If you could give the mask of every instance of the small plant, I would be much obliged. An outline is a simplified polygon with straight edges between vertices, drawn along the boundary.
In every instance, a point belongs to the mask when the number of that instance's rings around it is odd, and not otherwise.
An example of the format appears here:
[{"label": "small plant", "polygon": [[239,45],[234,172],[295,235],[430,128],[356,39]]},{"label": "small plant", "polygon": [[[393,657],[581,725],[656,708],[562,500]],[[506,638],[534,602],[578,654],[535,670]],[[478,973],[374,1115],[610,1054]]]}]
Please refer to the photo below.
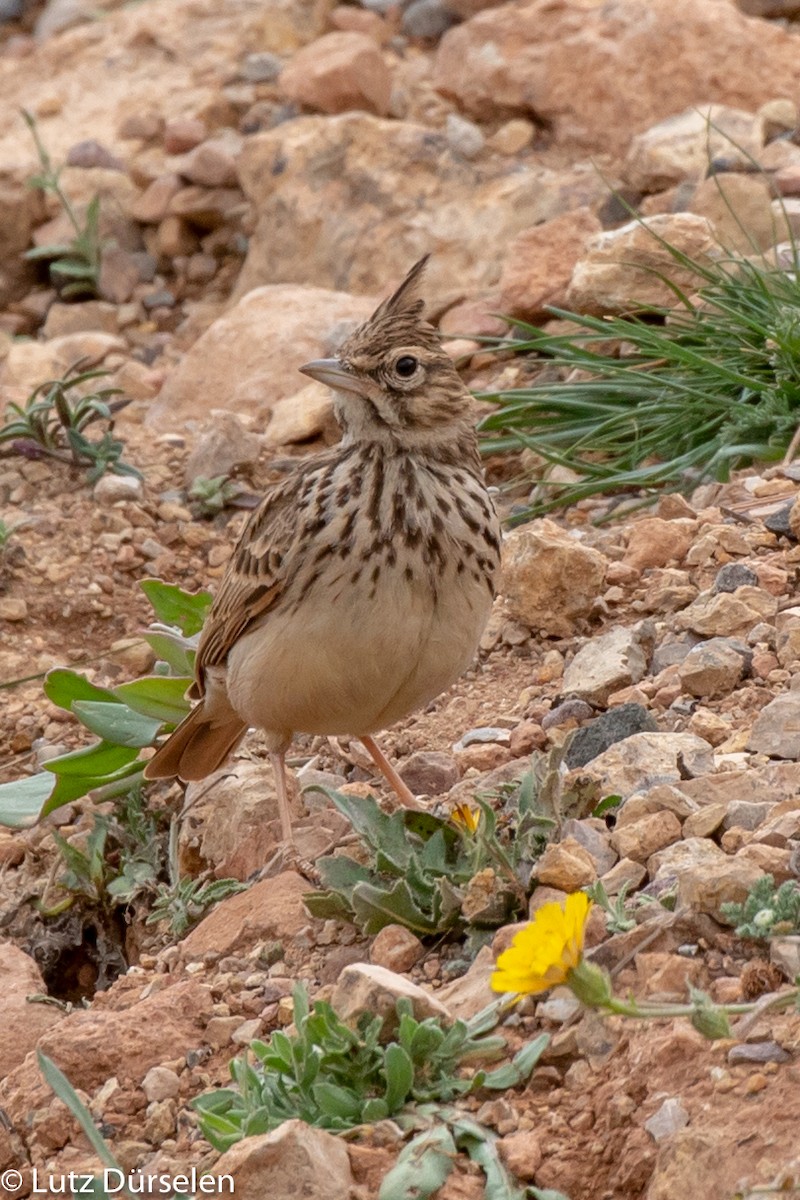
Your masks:
[{"label": "small plant", "polygon": [[39,246],[26,252],[25,256],[29,261],[48,261],[51,281],[64,299],[82,296],[98,295],[102,253],[104,248],[99,229],[100,209],[100,196],[95,196],[88,205],[81,223],[73,205],[60,183],[61,168],[56,168],[40,138],[35,118],[29,111],[22,109],[22,116],[33,138],[40,164],[40,172],[29,180],[29,186],[56,196],[74,231],[74,236],[70,242]]},{"label": "small plant", "polygon": [[63,894],[52,901],[45,895],[38,906],[45,917],[53,917],[63,912],[80,899],[108,911],[131,903],[139,896],[154,892],[164,868],[166,839],[155,816],[145,808],[140,788],[118,799],[117,812],[109,816],[98,813],[93,814],[92,827],[82,844],[65,839],[55,828],[52,834],[65,868],[54,885]]},{"label": "small plant", "polygon": [[[88,470],[88,482],[94,482],[108,470],[118,474],[141,475],[136,468],[122,461],[123,444],[113,436],[113,397],[121,394],[121,389],[106,387],[83,394],[78,390],[91,381],[108,376],[109,372],[104,370],[85,370],[86,359],[71,366],[61,378],[44,382],[33,391],[24,405],[8,402],[5,423],[0,429],[0,445],[7,442],[14,453],[31,458],[48,457]],[[89,426],[99,424],[104,427],[100,437],[90,439],[85,432]]]},{"label": "small plant", "polygon": [[196,517],[212,517],[217,515],[227,507],[251,507],[248,494],[241,484],[232,480],[226,474],[209,478],[197,477],[193,482],[188,492],[188,497],[192,511]]},{"label": "small plant", "polygon": [[506,1047],[503,1037],[485,1035],[498,1021],[497,1003],[468,1022],[457,1021],[445,1030],[440,1018],[415,1019],[410,1001],[402,997],[396,1003],[396,1035],[392,1041],[382,1041],[384,1017],[361,1014],[354,1029],[344,1023],[327,1002],[317,1001],[311,1008],[304,986],[298,983],[293,992],[295,1034],[275,1031],[268,1042],[256,1041],[249,1046],[255,1064],[240,1056],[229,1064],[236,1087],[216,1090],[193,1101],[203,1135],[221,1152],[243,1138],[275,1129],[286,1120],[298,1118],[325,1130],[338,1131],[396,1116],[408,1105],[418,1103],[445,1104],[480,1088],[503,1089],[525,1082],[549,1039],[544,1034],[522,1048],[509,1064],[489,1072],[482,1068],[466,1075],[462,1069],[467,1063],[496,1059]]},{"label": "small plant", "polygon": [[170,884],[160,884],[157,889],[155,899],[146,920],[147,925],[166,921],[172,937],[179,939],[204,916],[208,907],[241,891],[247,890],[247,885],[231,878],[222,878],[205,882],[197,879],[180,877],[178,851],[178,821],[174,818],[170,830],[168,859]]},{"label": "small plant", "polygon": [[140,584],[153,605],[158,620],[144,636],[159,658],[152,674],[112,688],[99,687],[75,671],[59,668],[47,673],[43,691],[51,702],[75,715],[84,727],[102,740],[88,747],[48,760],[40,773],[0,785],[0,826],[25,827],[63,805],[90,793],[99,802],[130,794],[142,785],[144,762],[139,755],[142,748],[153,745],[161,733],[170,731],[190,710],[184,695],[192,680],[196,640],[212,597],[205,591],[193,595],[157,580],[145,580]]},{"label": "small plant", "polygon": [[735,927],[738,936],[755,939],[763,939],[786,934],[796,934],[800,932],[800,884],[793,880],[787,880],[776,888],[773,875],[767,873],[753,885],[744,903],[724,903],[721,907],[722,915]]},{"label": "small plant", "polygon": [[[793,263],[785,270],[770,263],[740,260],[695,261],[653,233],[654,240],[699,280],[698,294],[690,296],[673,285],[675,308],[639,306],[641,315],[596,318],[554,308],[553,315],[571,322],[576,333],[550,334],[516,321],[518,340],[506,344],[520,353],[536,354],[548,369],[529,386],[482,396],[498,406],[482,423],[484,453],[493,454],[529,448],[546,464],[531,505],[517,517],[522,520],[592,496],[623,490],[643,491],[652,497],[660,487],[689,488],[706,479],[727,480],[731,469],[754,461],[777,461],[791,448],[800,417],[800,282],[797,246],[791,246]],[[582,477],[567,485],[546,479],[548,466],[568,467]]]},{"label": "small plant", "polygon": [[631,885],[629,880],[624,883],[616,897],[612,899],[608,894],[601,880],[595,882],[584,889],[588,897],[602,909],[607,915],[607,929],[613,933],[622,933],[627,932],[636,927],[636,921],[628,915],[626,908],[626,897]]},{"label": "small plant", "polygon": [[451,819],[405,810],[386,815],[372,797],[360,798],[325,790],[331,801],[351,823],[369,857],[366,864],[345,856],[325,856],[316,863],[324,890],[307,895],[304,903],[313,916],[351,921],[370,935],[391,923],[401,924],[419,935],[433,934],[468,924],[494,926],[502,924],[524,908],[531,870],[545,843],[545,830],[553,825],[537,808],[537,791],[532,773],[515,788],[514,816],[500,827],[497,815],[488,800],[478,798],[475,806],[458,806]]}]

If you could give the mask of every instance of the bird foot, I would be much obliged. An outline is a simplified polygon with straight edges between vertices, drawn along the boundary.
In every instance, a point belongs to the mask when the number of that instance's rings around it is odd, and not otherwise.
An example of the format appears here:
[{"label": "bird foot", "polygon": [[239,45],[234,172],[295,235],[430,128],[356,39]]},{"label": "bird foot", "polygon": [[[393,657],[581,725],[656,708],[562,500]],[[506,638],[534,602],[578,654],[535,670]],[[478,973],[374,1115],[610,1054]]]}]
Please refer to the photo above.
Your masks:
[{"label": "bird foot", "polygon": [[315,866],[307,859],[302,856],[294,842],[286,842],[281,844],[271,858],[258,873],[258,880],[272,877],[286,871],[296,871],[304,877],[313,885],[318,887],[321,882],[321,877]]}]

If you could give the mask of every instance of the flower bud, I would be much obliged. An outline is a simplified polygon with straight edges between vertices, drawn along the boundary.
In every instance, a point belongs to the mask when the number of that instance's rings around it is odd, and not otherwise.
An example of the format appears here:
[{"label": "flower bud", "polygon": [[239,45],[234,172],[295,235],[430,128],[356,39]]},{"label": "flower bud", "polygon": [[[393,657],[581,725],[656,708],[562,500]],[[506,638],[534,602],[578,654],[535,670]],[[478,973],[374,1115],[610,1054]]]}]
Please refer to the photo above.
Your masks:
[{"label": "flower bud", "polygon": [[565,981],[576,997],[586,1006],[592,1008],[599,1008],[606,1007],[612,998],[611,982],[606,972],[597,966],[582,959],[579,964],[568,972]]},{"label": "flower bud", "polygon": [[716,1040],[726,1038],[730,1038],[732,1034],[727,1013],[722,1009],[710,1004],[702,1004],[695,1007],[691,1015],[691,1022],[694,1028],[709,1040]]}]

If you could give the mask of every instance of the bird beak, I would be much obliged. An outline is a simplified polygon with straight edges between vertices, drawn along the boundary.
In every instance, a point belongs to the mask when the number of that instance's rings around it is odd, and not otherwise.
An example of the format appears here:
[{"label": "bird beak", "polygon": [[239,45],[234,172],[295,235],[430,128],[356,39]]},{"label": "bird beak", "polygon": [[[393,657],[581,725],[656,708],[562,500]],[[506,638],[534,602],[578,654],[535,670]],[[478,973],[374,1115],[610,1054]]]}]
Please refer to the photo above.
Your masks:
[{"label": "bird beak", "polygon": [[360,393],[361,389],[359,382],[356,378],[338,358],[311,360],[299,368],[300,372],[330,387],[335,390]]}]

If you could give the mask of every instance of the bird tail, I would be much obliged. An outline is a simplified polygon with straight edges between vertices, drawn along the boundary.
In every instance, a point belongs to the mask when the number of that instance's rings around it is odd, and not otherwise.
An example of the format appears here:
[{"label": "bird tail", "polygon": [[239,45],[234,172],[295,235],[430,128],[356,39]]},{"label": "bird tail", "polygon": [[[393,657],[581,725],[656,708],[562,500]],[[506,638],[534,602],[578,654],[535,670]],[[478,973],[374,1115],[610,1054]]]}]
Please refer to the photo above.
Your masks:
[{"label": "bird tail", "polygon": [[243,737],[248,726],[228,704],[213,703],[207,694],[178,726],[145,767],[144,773],[145,779],[157,779],[178,776],[183,782],[203,779],[219,768]]}]

